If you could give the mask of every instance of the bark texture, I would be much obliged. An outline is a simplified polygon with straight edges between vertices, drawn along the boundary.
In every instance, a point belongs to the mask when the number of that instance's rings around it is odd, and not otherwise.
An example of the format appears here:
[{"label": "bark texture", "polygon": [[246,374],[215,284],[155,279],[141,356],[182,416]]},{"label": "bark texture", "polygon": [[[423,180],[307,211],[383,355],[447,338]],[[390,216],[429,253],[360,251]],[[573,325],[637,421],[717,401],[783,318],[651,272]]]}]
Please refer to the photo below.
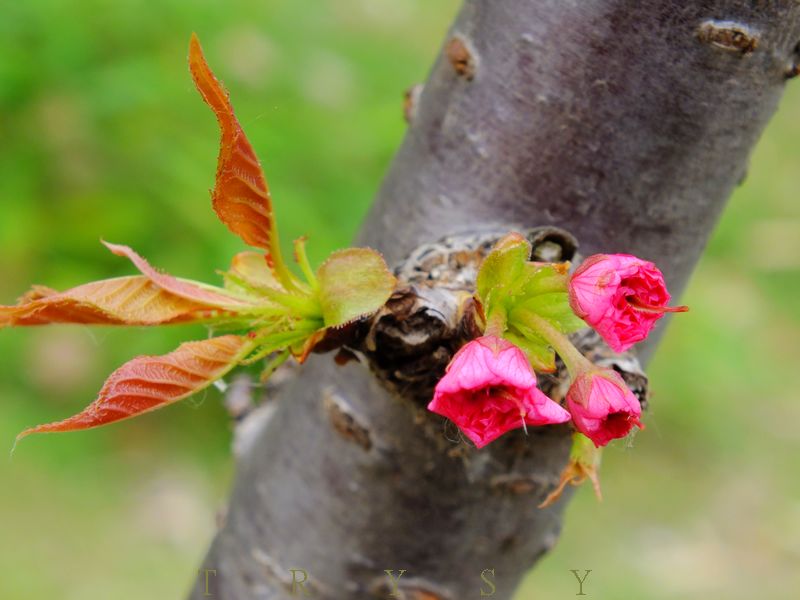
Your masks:
[{"label": "bark texture", "polygon": [[[800,72],[800,4],[795,0],[467,0],[421,93],[410,94],[406,110],[411,125],[357,242],[380,249],[394,265],[416,247],[458,232],[556,225],[574,234],[584,255],[599,251],[628,252],[657,261],[677,294],[684,286],[728,195],[745,176],[750,151],[777,105],[786,79]],[[563,502],[541,511],[534,506],[556,481],[570,447],[567,429],[554,427],[512,434],[477,454],[421,409],[428,387],[423,382],[387,385],[357,361],[337,367],[330,356],[315,356],[276,393],[247,444],[241,444],[237,478],[226,518],[201,569],[214,569],[207,582],[202,570],[190,597],[214,597],[232,600],[302,597],[305,592],[291,583],[308,577],[305,588],[315,598],[386,598],[392,590],[386,569],[401,577],[397,597],[418,600],[469,598],[491,591],[482,574],[497,586],[493,598],[510,598],[522,575],[557,539]],[[433,327],[405,323],[417,336],[414,356],[446,361],[453,337],[436,337]]]}]

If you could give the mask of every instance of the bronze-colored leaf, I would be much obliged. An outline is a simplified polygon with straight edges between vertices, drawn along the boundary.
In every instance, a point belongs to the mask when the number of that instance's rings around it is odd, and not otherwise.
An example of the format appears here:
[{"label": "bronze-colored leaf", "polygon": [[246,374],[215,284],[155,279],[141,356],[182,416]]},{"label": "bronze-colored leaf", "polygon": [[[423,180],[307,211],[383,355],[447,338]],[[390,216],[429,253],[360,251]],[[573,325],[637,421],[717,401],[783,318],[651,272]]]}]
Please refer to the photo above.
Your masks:
[{"label": "bronze-colored leaf", "polygon": [[221,131],[220,150],[215,185],[212,195],[213,207],[221,221],[248,244],[268,250],[272,249],[271,240],[274,230],[273,218],[270,194],[265,177],[255,153],[235,115],[227,92],[208,66],[197,38],[193,33],[190,41],[189,58],[190,70],[197,89],[216,115]]},{"label": "bronze-colored leaf", "polygon": [[154,269],[147,261],[133,250],[126,246],[103,242],[104,245],[116,255],[128,258],[136,267],[139,271],[159,287],[170,293],[180,297],[214,307],[232,310],[241,309],[252,305],[253,303],[226,293],[225,290],[197,282],[180,279]]},{"label": "bronze-colored leaf", "polygon": [[63,323],[118,325],[158,325],[212,319],[226,314],[221,309],[175,295],[159,287],[142,274],[92,282],[61,292],[37,286],[20,299],[16,306],[0,306],[0,326],[24,326]]},{"label": "bronze-colored leaf", "polygon": [[74,431],[92,428],[129,418],[160,408],[185,398],[207,387],[230,371],[253,348],[253,342],[247,337],[228,335],[205,340],[184,343],[174,351],[162,356],[140,356],[128,362],[111,374],[94,402],[81,412],[62,421],[37,426],[26,430],[18,435],[17,439],[33,433]]}]

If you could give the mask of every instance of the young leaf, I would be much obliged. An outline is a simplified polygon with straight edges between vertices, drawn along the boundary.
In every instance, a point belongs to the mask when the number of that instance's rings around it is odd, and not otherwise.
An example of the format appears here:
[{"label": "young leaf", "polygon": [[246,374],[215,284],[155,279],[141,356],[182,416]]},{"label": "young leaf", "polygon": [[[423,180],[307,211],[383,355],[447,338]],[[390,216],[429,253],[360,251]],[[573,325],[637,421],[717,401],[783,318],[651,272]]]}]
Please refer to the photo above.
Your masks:
[{"label": "young leaf", "polygon": [[212,192],[212,205],[220,220],[234,233],[243,239],[247,244],[267,250],[268,256],[279,280],[288,288],[293,287],[293,279],[282,259],[278,235],[273,213],[269,189],[258,159],[240,124],[236,118],[226,90],[213,74],[205,59],[198,38],[192,33],[189,51],[189,66],[196,87],[205,101],[215,113],[221,130],[221,137],[215,186]]},{"label": "young leaf", "polygon": [[494,303],[499,299],[504,299],[507,295],[508,290],[514,285],[523,274],[526,263],[530,256],[531,250],[531,244],[519,233],[510,233],[497,242],[493,249],[486,257],[482,263],[477,276],[476,289],[478,297],[482,303],[487,314],[494,312]]},{"label": "young leaf", "polygon": [[343,325],[359,317],[376,312],[388,299],[394,289],[396,281],[380,254],[370,248],[350,248],[334,252],[320,267],[317,272],[318,286],[318,296],[325,327],[334,327]]},{"label": "young leaf", "polygon": [[16,306],[0,306],[0,326],[20,326],[67,323],[117,325],[158,325],[211,319],[225,314],[220,309],[175,295],[157,286],[145,276],[139,275],[92,282],[61,292],[37,286],[24,296]]},{"label": "young leaf", "polygon": [[553,372],[556,370],[555,357],[555,352],[543,339],[528,331],[526,335],[517,329],[513,329],[503,333],[503,337],[523,350],[531,365],[535,371],[548,372]]},{"label": "young leaf", "polygon": [[273,224],[271,200],[267,183],[254,151],[235,115],[227,92],[208,66],[197,38],[193,33],[190,41],[189,58],[190,71],[196,86],[204,100],[213,110],[218,120],[221,131],[221,139],[216,184],[212,193],[214,209],[225,224],[248,244],[269,250]]},{"label": "young leaf", "polygon": [[586,324],[583,320],[576,316],[569,303],[568,292],[552,292],[537,295],[532,297],[519,304],[520,307],[527,308],[550,322],[564,333],[569,333],[585,328]]},{"label": "young leaf", "polygon": [[258,252],[248,251],[237,253],[232,260],[229,272],[224,275],[232,280],[239,285],[255,291],[267,289],[268,290],[282,290],[282,287],[269,268],[264,254]]},{"label": "young leaf", "polygon": [[176,278],[168,274],[157,271],[148,262],[129,247],[105,242],[102,243],[115,255],[125,257],[132,261],[138,270],[160,288],[174,295],[210,306],[231,310],[244,309],[254,304],[224,292],[224,290],[196,282]]},{"label": "young leaf", "polygon": [[73,431],[92,428],[129,418],[157,409],[185,398],[207,387],[230,371],[253,347],[253,341],[243,336],[228,335],[201,341],[184,343],[171,353],[161,356],[140,356],[128,362],[111,374],[101,390],[96,400],[80,413],[62,421],[37,426],[19,433],[18,439],[33,433]]},{"label": "young leaf", "polygon": [[545,264],[527,263],[525,266],[525,274],[522,279],[523,283],[520,289],[520,295],[526,297],[555,292],[567,292],[569,279],[568,272],[568,263]]}]

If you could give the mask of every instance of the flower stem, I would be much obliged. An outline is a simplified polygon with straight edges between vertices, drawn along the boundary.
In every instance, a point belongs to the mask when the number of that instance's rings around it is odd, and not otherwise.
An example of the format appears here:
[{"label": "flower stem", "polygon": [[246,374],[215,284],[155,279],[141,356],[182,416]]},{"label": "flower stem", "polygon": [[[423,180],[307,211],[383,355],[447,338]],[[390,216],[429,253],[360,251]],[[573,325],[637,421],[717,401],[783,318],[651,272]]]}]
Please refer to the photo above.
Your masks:
[{"label": "flower stem", "polygon": [[519,308],[512,312],[512,320],[518,320],[539,335],[550,344],[563,361],[567,368],[571,377],[573,378],[581,371],[585,371],[593,366],[569,340],[568,337],[546,320],[531,310],[524,308]]},{"label": "flower stem", "polygon": [[282,292],[268,288],[260,290],[268,299],[280,305],[289,309],[288,313],[295,316],[306,317],[319,317],[321,314],[321,309],[316,301],[312,298],[308,296]]},{"label": "flower stem", "polygon": [[492,313],[487,316],[487,320],[486,327],[484,331],[484,335],[491,336],[501,337],[507,326],[507,313],[505,308],[498,305]]},{"label": "flower stem", "polygon": [[285,349],[269,360],[260,374],[260,381],[262,384],[266,382],[270,376],[274,373],[276,369],[284,363],[290,356],[290,349]]},{"label": "flower stem", "polygon": [[317,279],[310,265],[305,248],[306,237],[301,237],[295,240],[294,244],[295,258],[306,280],[313,290],[317,288]]},{"label": "flower stem", "polygon": [[294,344],[303,340],[309,337],[319,328],[318,325],[309,321],[301,321],[294,329],[282,331],[267,331],[258,335],[254,339],[255,347],[258,348],[257,352],[243,359],[239,364],[244,365],[249,365],[254,363],[275,352],[282,351],[289,348]]}]

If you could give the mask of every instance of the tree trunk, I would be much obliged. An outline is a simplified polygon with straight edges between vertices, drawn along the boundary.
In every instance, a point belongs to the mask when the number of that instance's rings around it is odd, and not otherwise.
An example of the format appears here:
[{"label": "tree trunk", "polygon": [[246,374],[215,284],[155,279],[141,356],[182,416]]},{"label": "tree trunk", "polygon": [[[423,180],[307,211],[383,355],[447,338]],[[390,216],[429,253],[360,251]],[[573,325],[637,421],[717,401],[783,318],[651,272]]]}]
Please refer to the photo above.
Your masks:
[{"label": "tree trunk", "polygon": [[[357,242],[380,249],[393,265],[416,247],[456,233],[556,225],[576,236],[584,255],[600,251],[631,253],[658,262],[672,291],[681,292],[730,192],[745,176],[750,151],[777,105],[786,80],[799,72],[800,3],[796,0],[467,0],[420,95],[407,112],[412,123]],[[569,430],[555,426],[510,434],[480,452],[449,439],[440,419],[423,411],[429,385],[388,385],[360,362],[337,366],[330,356],[314,356],[261,413],[271,412],[241,450],[236,481],[226,519],[202,567],[190,598],[215,597],[234,600],[312,596],[327,599],[388,597],[401,570],[397,597],[415,599],[481,597],[481,590],[495,598],[510,598],[522,575],[556,542],[564,500],[543,511],[535,506],[558,479],[569,449]],[[430,332],[430,339],[416,347],[437,360],[430,363],[434,372],[453,346]],[[392,373],[385,359],[375,370]]]}]

